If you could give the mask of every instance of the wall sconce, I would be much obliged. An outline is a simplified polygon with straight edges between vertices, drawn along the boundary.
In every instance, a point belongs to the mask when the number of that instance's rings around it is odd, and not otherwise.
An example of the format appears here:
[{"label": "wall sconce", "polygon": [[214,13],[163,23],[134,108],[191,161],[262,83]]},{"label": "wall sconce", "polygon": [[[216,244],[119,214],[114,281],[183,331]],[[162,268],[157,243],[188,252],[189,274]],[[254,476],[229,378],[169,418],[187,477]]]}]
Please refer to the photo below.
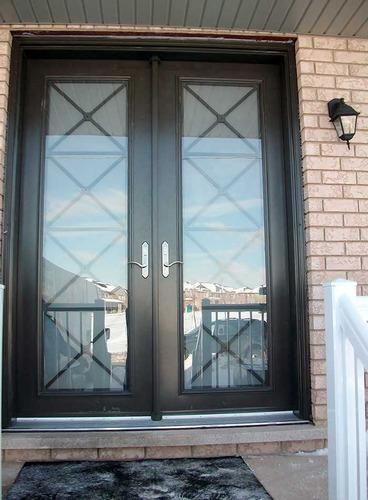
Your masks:
[{"label": "wall sconce", "polygon": [[343,98],[335,98],[328,102],[328,109],[330,120],[334,125],[338,136],[341,140],[346,141],[349,149],[350,149],[350,142],[356,132],[357,118],[359,113],[350,106],[345,103]]}]

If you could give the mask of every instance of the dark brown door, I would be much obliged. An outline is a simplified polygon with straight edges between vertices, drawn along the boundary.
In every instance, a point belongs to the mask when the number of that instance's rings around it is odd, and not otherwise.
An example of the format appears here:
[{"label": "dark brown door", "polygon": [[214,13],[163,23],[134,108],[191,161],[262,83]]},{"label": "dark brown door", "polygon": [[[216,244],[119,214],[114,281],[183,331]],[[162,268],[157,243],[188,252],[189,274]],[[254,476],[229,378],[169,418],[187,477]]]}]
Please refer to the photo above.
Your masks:
[{"label": "dark brown door", "polygon": [[129,415],[153,415],[154,419],[165,413],[267,410],[288,410],[296,408],[292,334],[290,322],[288,244],[279,67],[274,65],[147,60],[138,61],[110,60],[32,60],[28,63],[24,97],[20,199],[16,384],[16,416]]},{"label": "dark brown door", "polygon": [[[151,333],[151,183],[151,163],[150,94],[150,62],[64,60],[29,60],[24,105],[20,210],[18,320],[17,343],[17,416],[150,414],[151,409],[152,380]],[[128,261],[146,264],[143,268]]]},{"label": "dark brown door", "polygon": [[289,304],[288,247],[281,110],[280,75],[279,66],[263,65],[192,62],[161,62],[160,67],[159,110],[159,242],[167,242],[169,261],[183,261],[161,271],[159,300],[160,308],[159,328],[160,338],[160,399],[163,412],[184,411],[249,410],[259,408],[270,410],[293,409],[295,404],[293,358]]}]

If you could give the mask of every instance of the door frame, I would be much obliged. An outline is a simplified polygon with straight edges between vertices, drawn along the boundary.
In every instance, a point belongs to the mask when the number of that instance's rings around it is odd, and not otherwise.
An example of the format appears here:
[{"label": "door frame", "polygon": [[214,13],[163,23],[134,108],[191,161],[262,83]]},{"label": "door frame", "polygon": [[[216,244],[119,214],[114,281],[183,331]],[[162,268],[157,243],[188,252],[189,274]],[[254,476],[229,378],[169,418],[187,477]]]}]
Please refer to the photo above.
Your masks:
[{"label": "door frame", "polygon": [[[227,60],[259,63],[268,62],[279,64],[281,69],[282,104],[286,184],[286,203],[290,221],[288,238],[290,266],[291,323],[296,334],[294,347],[297,379],[298,407],[296,413],[300,418],[311,420],[310,372],[309,367],[309,334],[308,330],[303,190],[302,186],[300,134],[299,130],[297,84],[294,39],[270,37],[265,41],[255,37],[230,36],[225,40],[183,34],[179,37],[147,34],[142,40],[142,33],[127,34],[103,33],[60,32],[56,33],[37,31],[30,33],[13,33],[9,91],[7,149],[2,263],[3,279],[5,286],[4,310],[3,401],[3,427],[9,427],[14,413],[14,353],[16,317],[17,258],[18,254],[17,241],[19,213],[19,174],[22,152],[19,147],[21,139],[21,117],[25,62],[30,57],[97,57],[105,58],[110,57],[140,58],[158,54],[163,58],[176,59],[223,61]],[[157,338],[157,308],[154,304],[153,313],[154,343]]]}]

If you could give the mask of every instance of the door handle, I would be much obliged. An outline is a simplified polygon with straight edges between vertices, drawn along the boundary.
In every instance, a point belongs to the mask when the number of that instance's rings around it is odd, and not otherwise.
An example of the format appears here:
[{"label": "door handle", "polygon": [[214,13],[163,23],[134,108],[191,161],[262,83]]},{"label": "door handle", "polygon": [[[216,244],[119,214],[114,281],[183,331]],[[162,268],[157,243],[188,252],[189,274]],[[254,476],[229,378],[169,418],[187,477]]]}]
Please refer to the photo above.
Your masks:
[{"label": "door handle", "polygon": [[144,241],[141,246],[141,263],[140,263],[136,261],[129,261],[128,264],[138,265],[137,266],[142,269],[141,270],[142,277],[146,279],[149,275],[149,247],[148,242]]},{"label": "door handle", "polygon": [[169,275],[170,271],[170,267],[176,264],[183,264],[183,262],[179,260],[176,260],[170,263],[169,262],[169,246],[167,241],[163,241],[162,244],[162,273],[163,277],[167,278]]}]

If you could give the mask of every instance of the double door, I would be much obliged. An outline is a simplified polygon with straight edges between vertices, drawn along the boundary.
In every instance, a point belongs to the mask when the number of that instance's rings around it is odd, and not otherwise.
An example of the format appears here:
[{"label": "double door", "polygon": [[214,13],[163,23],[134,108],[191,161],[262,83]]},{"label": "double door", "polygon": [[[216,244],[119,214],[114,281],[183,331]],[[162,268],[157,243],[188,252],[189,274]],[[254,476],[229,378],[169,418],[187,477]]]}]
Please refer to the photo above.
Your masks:
[{"label": "double door", "polygon": [[33,59],[28,62],[22,121],[16,364],[16,414],[21,417],[151,415],[154,419],[175,412],[197,413],[226,411],[283,410],[295,408],[293,336],[290,325],[287,228],[279,67],[275,65],[163,60],[156,56],[145,60],[119,60]]}]

